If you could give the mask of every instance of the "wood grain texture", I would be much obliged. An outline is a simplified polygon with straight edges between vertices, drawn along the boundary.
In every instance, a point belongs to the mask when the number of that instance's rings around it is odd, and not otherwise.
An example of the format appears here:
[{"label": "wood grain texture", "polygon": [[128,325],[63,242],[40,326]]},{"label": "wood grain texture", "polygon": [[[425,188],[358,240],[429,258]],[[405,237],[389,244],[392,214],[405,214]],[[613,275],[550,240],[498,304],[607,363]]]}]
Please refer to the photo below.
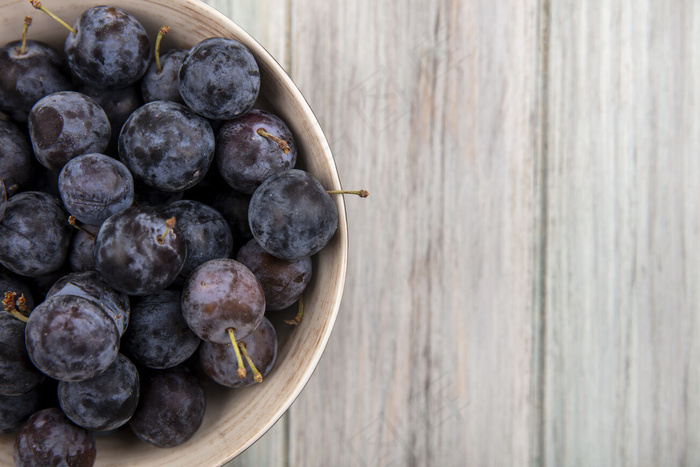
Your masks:
[{"label": "wood grain texture", "polygon": [[700,4],[692,1],[656,2],[650,1],[592,2],[560,1],[551,3],[548,91],[547,218],[545,376],[543,426],[544,466],[631,466],[698,465],[700,461],[699,347],[698,308],[700,277],[700,213],[697,200],[700,181],[698,100],[700,24]]},{"label": "wood grain texture", "polygon": [[395,2],[292,1],[291,46],[292,76],[313,107],[331,143],[345,188],[369,188],[369,200],[347,199],[351,247],[346,291],[334,333],[316,373],[289,412],[289,466],[524,465],[530,458],[531,388],[530,384],[534,270],[535,192],[533,168],[535,152],[536,1],[413,1],[398,8]]}]

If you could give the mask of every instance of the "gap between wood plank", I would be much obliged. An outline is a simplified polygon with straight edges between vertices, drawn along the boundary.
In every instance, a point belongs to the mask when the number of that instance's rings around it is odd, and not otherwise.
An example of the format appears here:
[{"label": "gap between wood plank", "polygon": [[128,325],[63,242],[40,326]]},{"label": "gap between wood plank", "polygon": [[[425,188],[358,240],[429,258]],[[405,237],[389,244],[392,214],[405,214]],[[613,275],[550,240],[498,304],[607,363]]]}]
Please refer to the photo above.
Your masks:
[{"label": "gap between wood plank", "polygon": [[547,178],[548,156],[548,94],[551,9],[551,0],[540,0],[538,7],[538,40],[536,140],[535,188],[539,192],[534,196],[539,206],[536,237],[537,241],[535,255],[536,259],[534,287],[533,346],[533,408],[531,433],[531,467],[542,466],[544,461],[545,445],[545,432],[544,428],[545,418],[544,407],[546,384],[546,334],[547,314],[546,303],[547,281],[548,210],[548,182]]}]

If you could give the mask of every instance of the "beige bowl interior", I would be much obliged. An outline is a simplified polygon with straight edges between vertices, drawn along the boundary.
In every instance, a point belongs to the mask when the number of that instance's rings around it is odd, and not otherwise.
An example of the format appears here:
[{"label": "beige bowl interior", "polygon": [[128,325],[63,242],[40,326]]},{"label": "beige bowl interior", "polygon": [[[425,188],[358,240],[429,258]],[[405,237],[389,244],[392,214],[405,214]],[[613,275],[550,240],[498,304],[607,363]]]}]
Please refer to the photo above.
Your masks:
[{"label": "beige bowl interior", "polygon": [[[245,389],[234,390],[207,385],[207,412],[202,426],[192,439],[179,447],[168,449],[155,448],[139,440],[127,429],[122,429],[115,435],[97,437],[98,450],[97,465],[204,466],[220,465],[233,458],[262,436],[283,414],[299,394],[315,369],[331,333],[341,300],[347,261],[347,230],[344,204],[341,196],[335,195],[339,215],[339,228],[331,243],[314,258],[314,277],[305,295],[305,315],[301,325],[291,330],[280,325],[280,346],[275,368],[262,384]],[[169,25],[172,29],[163,42],[164,49],[179,47],[187,48],[208,37],[220,36],[234,38],[245,44],[255,55],[260,67],[262,84],[259,106],[267,108],[281,117],[293,131],[299,148],[298,166],[313,173],[327,189],[340,189],[340,181],[328,144],[316,119],[302,95],[281,67],[268,52],[232,21],[207,5],[195,0],[119,0],[109,4],[122,8],[136,16],[154,38],[160,26]],[[20,38],[23,16],[31,15],[34,19],[29,32],[29,38],[47,42],[62,50],[67,31],[42,13],[33,9],[27,0],[0,0],[0,45]],[[75,1],[47,0],[43,4],[71,24],[88,7],[106,3],[86,0]],[[13,436],[0,436],[0,464],[12,464]],[[276,323],[282,320],[271,318]]]}]

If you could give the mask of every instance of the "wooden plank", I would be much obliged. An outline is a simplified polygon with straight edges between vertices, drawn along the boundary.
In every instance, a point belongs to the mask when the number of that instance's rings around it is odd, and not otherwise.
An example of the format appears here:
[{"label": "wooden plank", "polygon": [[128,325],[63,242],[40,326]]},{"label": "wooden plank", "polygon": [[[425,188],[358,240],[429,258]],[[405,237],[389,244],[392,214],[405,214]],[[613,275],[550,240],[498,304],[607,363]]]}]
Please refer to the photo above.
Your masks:
[{"label": "wooden plank", "polygon": [[202,0],[230,18],[244,29],[264,47],[285,69],[289,70],[289,0],[239,0],[235,1],[225,0]]},{"label": "wooden plank", "polygon": [[536,219],[539,212],[535,182],[536,130],[537,1],[452,1],[416,0],[400,8],[393,2],[310,0],[291,3],[291,75],[309,101],[329,137],[345,187],[370,189],[369,200],[347,199],[351,250],[344,300],[332,339],[316,373],[289,412],[289,465],[317,466],[490,465],[526,465],[531,457],[531,385]]},{"label": "wooden plank", "polygon": [[[243,28],[275,57],[280,64],[288,70],[289,64],[289,15],[288,0],[240,0],[233,2],[226,0],[203,0],[208,4],[227,16]],[[228,467],[257,466],[281,466],[286,465],[287,453],[287,415],[285,415],[261,438],[253,445],[235,459],[227,464]]]},{"label": "wooden plank", "polygon": [[651,1],[585,2],[566,0],[551,4],[548,92],[547,245],[545,375],[543,425],[544,466],[617,466],[698,465],[700,461],[700,392],[698,306],[700,278],[700,212],[697,200],[700,185],[700,121],[697,117],[700,62],[696,47],[700,40],[700,4],[691,0],[663,3]]}]

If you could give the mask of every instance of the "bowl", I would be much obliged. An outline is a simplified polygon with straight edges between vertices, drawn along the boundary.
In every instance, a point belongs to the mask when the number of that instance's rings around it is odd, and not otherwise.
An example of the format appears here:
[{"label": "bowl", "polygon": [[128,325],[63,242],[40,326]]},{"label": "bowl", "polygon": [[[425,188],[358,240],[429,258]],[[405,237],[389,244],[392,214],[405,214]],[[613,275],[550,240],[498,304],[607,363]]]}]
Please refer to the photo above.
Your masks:
[{"label": "bowl", "polygon": [[[279,351],[274,369],[261,384],[243,389],[234,389],[205,385],[207,408],[202,426],[190,440],[178,447],[166,449],[156,448],[138,439],[127,428],[110,435],[97,435],[97,465],[200,466],[221,465],[238,455],[263,435],[284,413],[300,393],[316,367],[332,331],[342,297],[347,261],[347,224],[342,196],[334,196],[339,215],[338,230],[329,244],[313,258],[313,278],[304,295],[305,310],[302,324],[292,329],[279,328],[280,334]],[[163,49],[179,47],[188,48],[205,38],[219,36],[233,38],[243,43],[252,51],[259,65],[261,77],[261,92],[256,107],[266,108],[281,117],[294,133],[299,151],[298,167],[311,172],[326,189],[341,189],[340,181],[329,146],[320,126],[307,102],[284,70],[266,50],[231,20],[207,5],[196,0],[121,0],[110,2],[83,0],[45,0],[44,5],[70,24],[86,9],[92,6],[110,4],[121,8],[137,17],[151,35],[153,44],[158,29],[165,24],[172,28],[163,42]],[[20,38],[23,16],[29,15],[34,18],[27,37],[49,43],[61,51],[68,32],[57,23],[31,6],[27,0],[0,0],[0,45]],[[0,436],[0,464],[12,464],[14,435]]]}]

